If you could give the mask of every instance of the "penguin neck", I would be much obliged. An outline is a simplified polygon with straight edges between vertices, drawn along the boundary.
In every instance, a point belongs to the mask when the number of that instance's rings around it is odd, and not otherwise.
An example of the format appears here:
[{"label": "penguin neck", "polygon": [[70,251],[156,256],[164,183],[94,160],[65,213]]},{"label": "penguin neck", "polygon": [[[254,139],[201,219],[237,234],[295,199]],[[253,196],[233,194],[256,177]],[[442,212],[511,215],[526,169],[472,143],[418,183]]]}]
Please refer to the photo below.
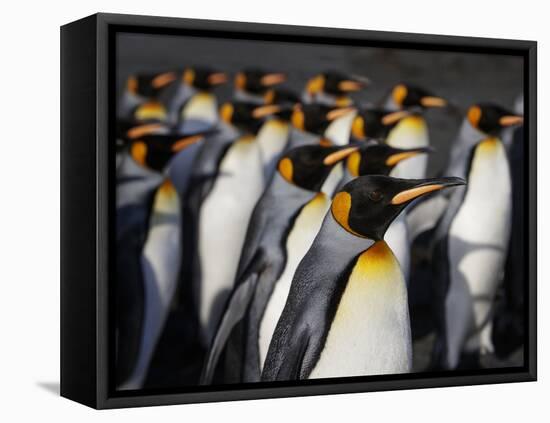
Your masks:
[{"label": "penguin neck", "polygon": [[328,254],[351,260],[359,254],[366,250],[376,242],[372,239],[359,237],[350,233],[340,226],[340,225],[334,218],[330,209],[326,215],[316,240],[321,245],[328,251]]},{"label": "penguin neck", "polygon": [[344,169],[342,163],[338,163],[334,165],[329,174],[323,183],[322,188],[321,186],[320,192],[325,194],[329,199],[333,196],[337,188],[342,180],[344,176]]}]

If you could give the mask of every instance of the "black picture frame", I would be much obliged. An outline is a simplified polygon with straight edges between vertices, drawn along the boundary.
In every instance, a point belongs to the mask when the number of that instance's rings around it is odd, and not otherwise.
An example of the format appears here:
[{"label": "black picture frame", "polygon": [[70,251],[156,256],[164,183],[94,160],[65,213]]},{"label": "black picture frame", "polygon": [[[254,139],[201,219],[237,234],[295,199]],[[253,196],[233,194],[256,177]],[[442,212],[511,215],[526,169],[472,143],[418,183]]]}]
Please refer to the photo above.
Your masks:
[{"label": "black picture frame", "polygon": [[[537,44],[533,41],[526,41],[293,26],[110,14],[99,13],[61,27],[61,395],[97,409],[188,403],[421,388],[513,382],[533,381],[537,378],[536,244],[536,164]],[[173,392],[115,393],[109,386],[109,291],[112,213],[109,206],[113,200],[112,181],[114,177],[111,150],[108,141],[113,130],[113,113],[115,101],[114,53],[113,42],[116,32],[129,30],[142,33],[199,35],[210,37],[370,46],[414,49],[494,53],[518,55],[524,57],[525,134],[527,141],[527,221],[528,235],[525,248],[527,257],[526,318],[527,325],[524,364],[522,368],[486,369],[479,371],[461,371],[276,383],[261,383],[248,385],[196,387]]]}]

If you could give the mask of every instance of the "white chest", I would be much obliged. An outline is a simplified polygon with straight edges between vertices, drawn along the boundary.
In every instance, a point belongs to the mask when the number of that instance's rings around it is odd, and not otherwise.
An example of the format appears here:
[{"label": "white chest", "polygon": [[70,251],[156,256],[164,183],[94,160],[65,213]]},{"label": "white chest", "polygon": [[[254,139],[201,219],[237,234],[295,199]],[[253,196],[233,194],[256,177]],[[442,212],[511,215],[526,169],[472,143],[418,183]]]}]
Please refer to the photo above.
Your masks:
[{"label": "white chest", "polygon": [[400,373],[409,372],[411,367],[411,339],[406,286],[397,261],[385,243],[379,241],[361,255],[353,269],[328,332],[327,338],[319,360],[311,373],[310,378],[320,378]]},{"label": "white chest", "polygon": [[461,207],[450,228],[449,239],[449,257],[451,265],[451,290],[460,288],[455,284],[466,283],[473,302],[475,318],[479,324],[484,320],[489,310],[487,303],[491,303],[500,279],[507,251],[510,233],[511,205],[511,185],[510,172],[504,148],[500,141],[492,139],[481,143],[476,149],[468,179],[467,191]]}]

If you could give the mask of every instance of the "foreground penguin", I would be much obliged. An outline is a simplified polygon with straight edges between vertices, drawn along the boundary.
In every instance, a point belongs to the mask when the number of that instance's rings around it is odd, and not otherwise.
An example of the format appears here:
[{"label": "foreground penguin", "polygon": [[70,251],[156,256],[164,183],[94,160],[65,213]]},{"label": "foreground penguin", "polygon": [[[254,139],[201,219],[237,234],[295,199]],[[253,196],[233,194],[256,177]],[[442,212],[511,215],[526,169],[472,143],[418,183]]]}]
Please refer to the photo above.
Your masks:
[{"label": "foreground penguin", "polygon": [[434,283],[437,337],[433,352],[433,364],[434,368],[454,369],[461,365],[470,367],[478,365],[479,354],[493,351],[491,339],[491,325],[493,306],[496,291],[501,281],[509,241],[512,206],[510,168],[503,143],[498,138],[488,137],[479,142],[473,149],[465,170],[468,186],[453,193],[449,205],[436,230],[435,250],[433,259],[436,275]]},{"label": "foreground penguin", "polygon": [[[429,148],[430,143],[427,123],[423,115],[425,109],[445,107],[447,103],[444,99],[434,96],[423,89],[409,84],[398,84],[393,89],[385,106],[391,110],[410,110],[410,115],[403,118],[398,123],[389,133],[385,142],[389,145],[398,148]],[[386,234],[386,240],[402,267],[407,284],[409,280],[410,264],[410,239],[409,230],[406,219],[406,213],[404,212],[396,218]],[[391,176],[398,178],[419,179],[426,177],[428,159],[428,155],[420,155],[412,159],[402,162],[393,170]]]},{"label": "foreground penguin", "polygon": [[441,178],[410,181],[382,176],[361,176],[347,184],[333,199],[331,207],[313,244],[300,263],[292,281],[287,301],[274,333],[262,374],[262,380],[267,381],[371,375],[409,372],[411,368],[411,340],[406,288],[400,266],[382,237],[392,220],[414,199],[424,194],[450,186],[464,184],[459,178]]},{"label": "foreground penguin", "polygon": [[304,103],[317,103],[329,105],[344,106],[349,106],[353,104],[353,100],[348,96],[352,93],[359,92],[368,86],[369,80],[365,77],[354,75],[349,75],[335,71],[328,71],[317,75],[308,80],[303,96]]},{"label": "foreground penguin", "polygon": [[117,233],[117,323],[117,386],[121,389],[138,389],[143,386],[150,361],[166,316],[177,283],[181,257],[181,241],[180,224],[181,208],[178,196],[172,183],[164,173],[174,154],[184,154],[184,149],[200,140],[196,137],[186,138],[170,135],[146,134],[142,126],[138,131],[143,133],[129,144],[130,157],[125,162],[127,172],[117,177],[117,198],[120,197],[116,215]]},{"label": "foreground penguin", "polygon": [[[287,152],[279,162],[278,172],[256,206],[249,226],[241,257],[235,286],[209,355],[203,374],[202,383],[211,383],[221,350],[226,348],[226,360],[223,378],[224,383],[242,381],[249,382],[258,381],[271,334],[261,332],[272,332],[272,328],[260,326],[265,321],[267,326],[271,326],[269,317],[262,319],[264,312],[277,315],[278,306],[270,303],[273,294],[275,303],[286,301],[286,291],[298,262],[306,252],[318,230],[329,206],[334,187],[329,176],[337,163],[359,148],[357,147],[335,147],[324,143],[298,147]],[[234,328],[240,322],[240,328]]]}]

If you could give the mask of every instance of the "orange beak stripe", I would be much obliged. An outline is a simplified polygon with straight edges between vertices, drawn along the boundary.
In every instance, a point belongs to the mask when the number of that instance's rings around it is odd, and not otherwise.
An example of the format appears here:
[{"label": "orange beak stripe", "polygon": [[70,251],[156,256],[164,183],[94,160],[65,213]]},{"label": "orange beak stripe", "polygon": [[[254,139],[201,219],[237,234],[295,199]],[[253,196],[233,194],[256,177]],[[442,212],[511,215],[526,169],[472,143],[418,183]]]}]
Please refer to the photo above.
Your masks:
[{"label": "orange beak stripe", "polygon": [[391,204],[396,205],[402,204],[406,202],[416,198],[424,194],[444,188],[444,185],[438,184],[434,184],[432,185],[428,185],[417,187],[407,190],[401,192],[395,195],[391,200]]}]

